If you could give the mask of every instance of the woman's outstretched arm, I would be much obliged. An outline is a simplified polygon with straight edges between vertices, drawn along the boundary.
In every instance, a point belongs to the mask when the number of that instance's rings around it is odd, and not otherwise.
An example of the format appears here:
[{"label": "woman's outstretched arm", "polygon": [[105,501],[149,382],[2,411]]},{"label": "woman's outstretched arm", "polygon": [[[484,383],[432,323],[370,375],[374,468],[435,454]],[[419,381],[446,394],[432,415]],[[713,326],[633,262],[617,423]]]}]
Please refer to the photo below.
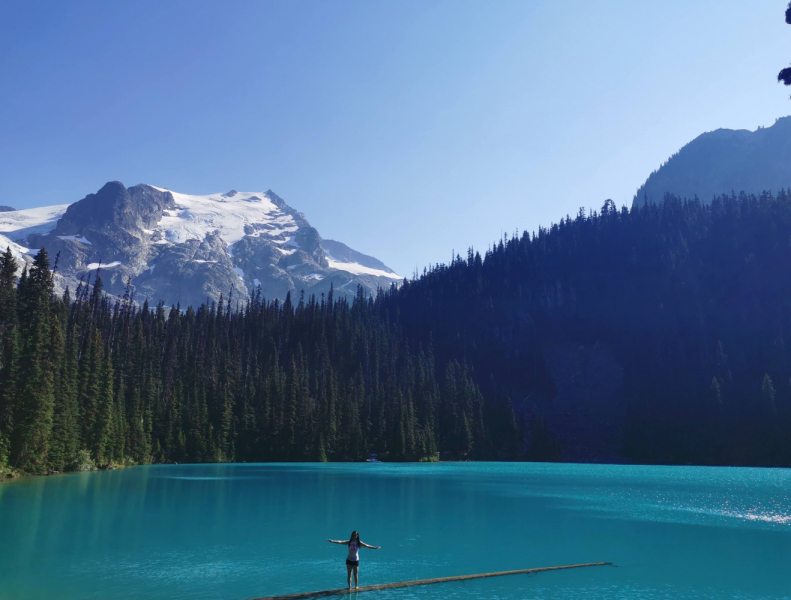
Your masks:
[{"label": "woman's outstretched arm", "polygon": [[348,545],[349,542],[348,541],[336,540],[328,539],[327,541],[331,543],[337,544]]},{"label": "woman's outstretched arm", "polygon": [[363,547],[371,549],[381,549],[381,547],[379,546],[373,546],[360,542],[360,545]]}]

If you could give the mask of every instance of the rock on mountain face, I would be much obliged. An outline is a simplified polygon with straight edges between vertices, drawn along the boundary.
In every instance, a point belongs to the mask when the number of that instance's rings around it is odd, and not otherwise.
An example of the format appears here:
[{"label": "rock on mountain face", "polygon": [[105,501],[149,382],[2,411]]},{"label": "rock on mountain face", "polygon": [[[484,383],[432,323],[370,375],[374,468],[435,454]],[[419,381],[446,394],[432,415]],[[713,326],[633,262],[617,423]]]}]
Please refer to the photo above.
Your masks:
[{"label": "rock on mountain face", "polygon": [[777,191],[782,188],[791,187],[791,117],[785,117],[777,120],[773,126],[754,131],[721,129],[701,135],[685,146],[658,170],[651,174],[635,195],[634,202],[638,207],[646,202],[660,202],[668,192],[680,197],[692,198],[696,195],[704,202],[710,202],[715,195],[729,194],[733,191],[759,194],[765,190]]},{"label": "rock on mountain face", "polygon": [[26,258],[45,246],[52,257],[59,253],[59,285],[75,287],[79,280],[100,270],[107,292],[121,296],[129,280],[137,300],[164,301],[166,305],[195,305],[231,294],[238,300],[260,290],[266,299],[284,298],[288,292],[327,293],[332,284],[337,293],[355,294],[358,283],[371,292],[398,282],[401,278],[381,262],[329,239],[324,241],[304,217],[272,192],[231,192],[204,196],[187,195],[148,185],[125,188],[120,182],[109,182],[97,192],[73,204],[0,213],[0,245],[11,245],[16,256]]}]

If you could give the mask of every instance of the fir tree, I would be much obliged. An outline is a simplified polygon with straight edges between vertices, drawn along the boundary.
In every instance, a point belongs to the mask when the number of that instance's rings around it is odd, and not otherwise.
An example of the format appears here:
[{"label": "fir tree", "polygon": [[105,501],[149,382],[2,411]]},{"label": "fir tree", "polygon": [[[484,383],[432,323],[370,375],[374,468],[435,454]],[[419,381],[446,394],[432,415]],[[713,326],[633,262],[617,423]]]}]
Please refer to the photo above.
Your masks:
[{"label": "fir tree", "polygon": [[14,430],[12,440],[12,447],[16,460],[16,464],[21,470],[33,473],[46,473],[49,467],[48,456],[52,425],[54,402],[54,372],[51,305],[53,284],[46,250],[42,248],[36,256],[24,284],[20,286],[20,321],[19,386],[17,406],[14,412]]},{"label": "fir tree", "polygon": [[16,395],[18,348],[16,288],[16,273],[18,265],[9,247],[0,257],[0,474],[8,468],[11,448],[11,438],[13,431],[13,414]]}]

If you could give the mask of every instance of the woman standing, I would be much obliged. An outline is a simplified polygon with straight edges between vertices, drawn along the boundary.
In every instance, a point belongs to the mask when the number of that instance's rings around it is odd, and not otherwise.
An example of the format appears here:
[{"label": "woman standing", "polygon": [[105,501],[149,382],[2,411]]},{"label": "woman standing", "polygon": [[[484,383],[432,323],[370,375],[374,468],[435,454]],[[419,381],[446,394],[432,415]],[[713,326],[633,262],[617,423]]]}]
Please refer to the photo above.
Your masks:
[{"label": "woman standing", "polygon": [[354,577],[354,588],[358,587],[359,550],[360,547],[379,550],[380,546],[371,546],[361,542],[359,535],[357,531],[353,531],[349,540],[345,541],[328,539],[327,541],[331,543],[346,545],[348,546],[348,555],[346,560],[347,570],[347,584],[349,589],[351,589],[351,576],[353,571]]}]

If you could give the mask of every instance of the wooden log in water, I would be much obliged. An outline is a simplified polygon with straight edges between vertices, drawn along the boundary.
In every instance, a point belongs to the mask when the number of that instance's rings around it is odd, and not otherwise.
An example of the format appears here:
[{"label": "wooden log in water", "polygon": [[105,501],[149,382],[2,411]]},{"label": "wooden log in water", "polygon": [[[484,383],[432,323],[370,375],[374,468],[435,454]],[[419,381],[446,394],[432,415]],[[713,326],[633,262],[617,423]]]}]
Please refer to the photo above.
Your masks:
[{"label": "wooden log in water", "polygon": [[451,582],[519,574],[529,574],[550,571],[597,566],[607,566],[613,564],[608,562],[578,564],[517,570],[479,574],[455,576],[411,581],[363,586],[358,588],[343,588],[257,598],[253,600],[292,600],[342,595],[353,593],[373,591]]}]

